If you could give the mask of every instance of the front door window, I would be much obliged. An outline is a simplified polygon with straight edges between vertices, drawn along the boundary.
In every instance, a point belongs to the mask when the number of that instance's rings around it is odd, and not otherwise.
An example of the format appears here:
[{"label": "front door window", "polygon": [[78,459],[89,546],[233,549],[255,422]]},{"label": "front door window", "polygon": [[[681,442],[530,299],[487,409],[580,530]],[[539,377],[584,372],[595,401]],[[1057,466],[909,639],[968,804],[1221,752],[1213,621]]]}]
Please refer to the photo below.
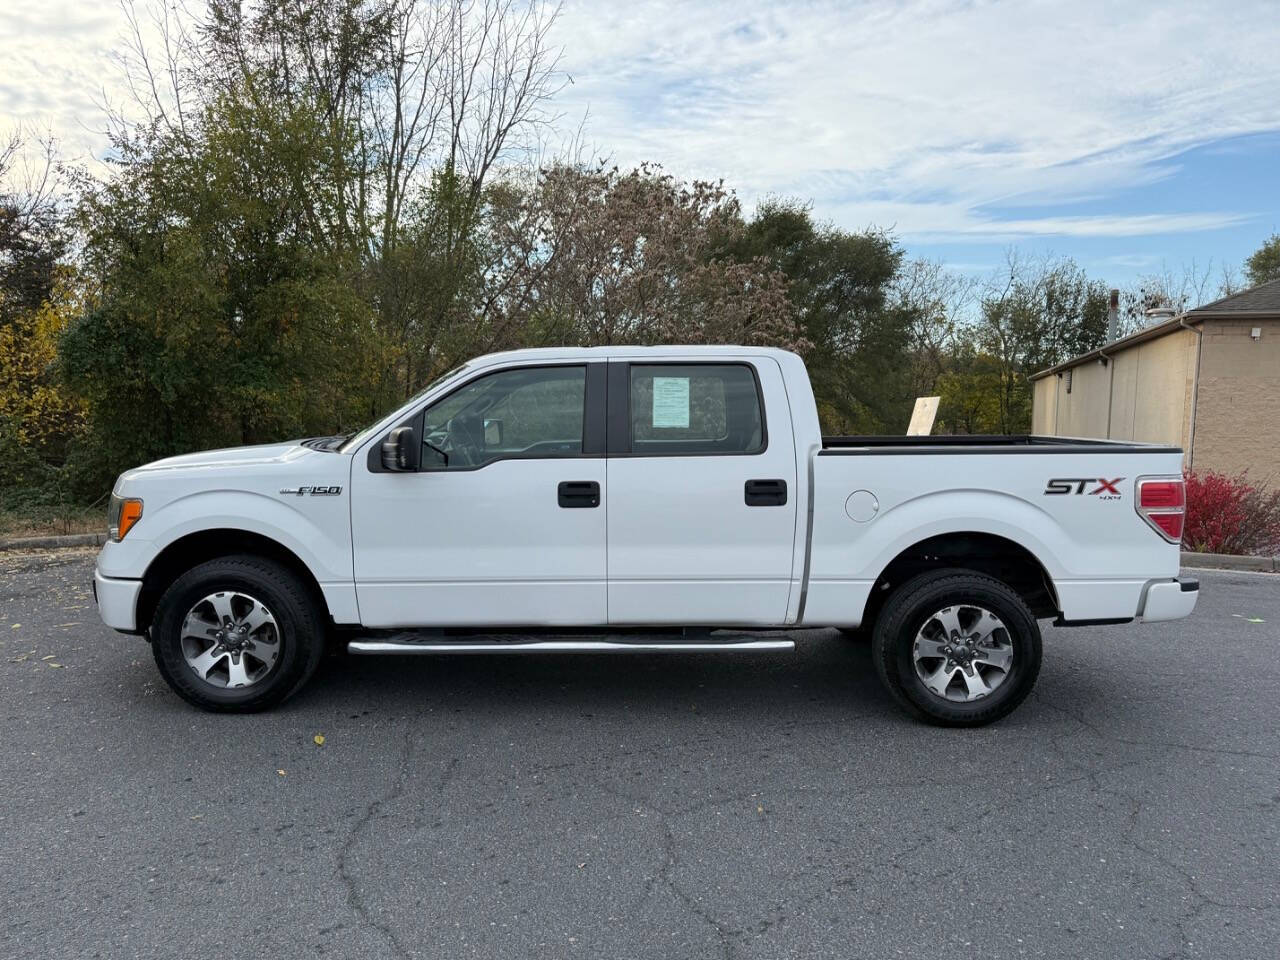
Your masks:
[{"label": "front door window", "polygon": [[427,408],[424,420],[422,470],[472,470],[501,459],[522,459],[577,456],[582,453],[586,374],[584,366],[514,368],[479,377]]}]

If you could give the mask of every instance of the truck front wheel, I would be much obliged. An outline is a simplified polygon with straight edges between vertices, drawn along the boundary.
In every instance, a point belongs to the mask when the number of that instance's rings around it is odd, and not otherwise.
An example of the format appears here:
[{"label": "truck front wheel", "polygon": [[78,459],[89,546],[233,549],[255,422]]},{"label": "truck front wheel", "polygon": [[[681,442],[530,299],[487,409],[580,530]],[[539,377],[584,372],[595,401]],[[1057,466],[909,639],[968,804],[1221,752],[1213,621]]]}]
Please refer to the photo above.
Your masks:
[{"label": "truck front wheel", "polygon": [[891,594],[877,618],[872,635],[872,654],[880,677],[893,697],[919,718],[938,725],[962,727],[984,725],[1007,715],[1030,694],[1041,665],[1042,643],[1037,621],[1021,597],[1001,581],[974,571],[953,569],[927,572],[904,583]]},{"label": "truck front wheel", "polygon": [[324,648],[324,627],[315,601],[301,579],[287,568],[262,556],[242,555],[219,558],[200,564],[178,577],[160,599],[151,631],[152,652],[161,674],[176,694],[196,706],[216,712],[251,712],[277,705],[302,686],[315,670]]}]

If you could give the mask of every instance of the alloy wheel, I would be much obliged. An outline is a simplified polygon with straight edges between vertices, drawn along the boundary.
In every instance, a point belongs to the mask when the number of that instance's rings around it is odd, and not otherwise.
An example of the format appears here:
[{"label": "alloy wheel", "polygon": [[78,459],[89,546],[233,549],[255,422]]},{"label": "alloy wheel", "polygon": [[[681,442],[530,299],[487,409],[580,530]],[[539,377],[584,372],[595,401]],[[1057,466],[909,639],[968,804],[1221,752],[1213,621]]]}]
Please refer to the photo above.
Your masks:
[{"label": "alloy wheel", "polygon": [[201,680],[213,686],[225,688],[244,688],[263,680],[277,665],[281,650],[280,630],[273,613],[260,601],[244,592],[224,591],[208,595],[193,605],[184,618],[181,635],[181,650],[186,663]]},{"label": "alloy wheel", "polygon": [[972,702],[989,696],[1008,679],[1014,658],[1014,651],[1010,634],[1004,623],[992,612],[980,606],[960,604],[940,609],[925,620],[916,636],[913,647],[913,659],[917,676],[932,694],[952,702]]}]

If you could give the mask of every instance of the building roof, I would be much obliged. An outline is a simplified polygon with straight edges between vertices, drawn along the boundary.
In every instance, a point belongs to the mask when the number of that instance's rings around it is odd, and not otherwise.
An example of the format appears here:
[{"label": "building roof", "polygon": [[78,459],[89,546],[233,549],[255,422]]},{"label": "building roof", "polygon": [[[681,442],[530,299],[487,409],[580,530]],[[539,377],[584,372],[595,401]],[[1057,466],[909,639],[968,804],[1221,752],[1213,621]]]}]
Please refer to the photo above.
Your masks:
[{"label": "building roof", "polygon": [[1280,317],[1280,279],[1276,279],[1188,311],[1186,315],[1189,319],[1224,316],[1259,316],[1266,315]]},{"label": "building roof", "polygon": [[1108,359],[1117,352],[1146,341],[1160,337],[1183,326],[1183,320],[1185,316],[1188,323],[1198,322],[1204,318],[1193,318],[1189,315],[1173,317],[1142,329],[1096,349],[1030,375],[1029,380],[1034,381],[1094,360]]},{"label": "building roof", "polygon": [[1117,352],[1169,333],[1179,328],[1205,321],[1236,318],[1271,317],[1280,319],[1280,278],[1229,296],[1144,328],[1094,350],[1032,374],[1028,379],[1034,381],[1094,360],[1109,358]]}]

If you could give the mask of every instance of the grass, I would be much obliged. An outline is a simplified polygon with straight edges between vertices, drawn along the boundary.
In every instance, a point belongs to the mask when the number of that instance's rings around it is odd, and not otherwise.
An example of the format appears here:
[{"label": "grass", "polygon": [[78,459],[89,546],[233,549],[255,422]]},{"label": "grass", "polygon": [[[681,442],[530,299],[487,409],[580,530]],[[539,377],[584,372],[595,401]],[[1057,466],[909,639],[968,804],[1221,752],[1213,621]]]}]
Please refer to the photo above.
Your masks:
[{"label": "grass", "polygon": [[53,505],[26,505],[15,507],[0,503],[0,540],[17,538],[87,533],[103,533],[106,529],[106,512],[104,507],[63,506]]}]

